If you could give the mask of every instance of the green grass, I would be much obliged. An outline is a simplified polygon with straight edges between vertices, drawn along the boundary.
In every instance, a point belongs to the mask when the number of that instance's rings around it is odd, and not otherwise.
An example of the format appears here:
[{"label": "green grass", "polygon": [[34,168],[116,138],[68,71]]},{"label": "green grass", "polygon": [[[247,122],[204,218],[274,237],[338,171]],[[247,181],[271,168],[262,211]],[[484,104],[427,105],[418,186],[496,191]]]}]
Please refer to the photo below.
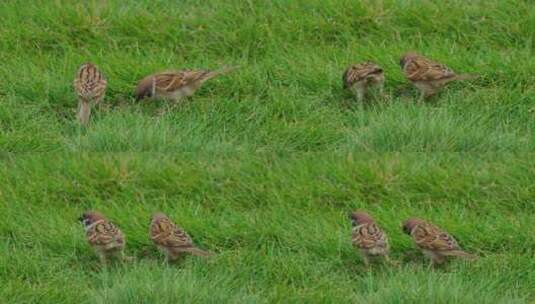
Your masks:
[{"label": "green grass", "polygon": [[[22,302],[74,303],[82,299],[91,303],[274,302],[449,303],[526,303],[535,299],[533,213],[535,166],[532,160],[516,158],[512,155],[496,156],[396,154],[376,155],[307,154],[288,158],[262,154],[214,158],[210,153],[198,155],[183,154],[176,156],[135,153],[93,156],[39,155],[5,158],[6,166],[0,171],[3,220],[0,224],[4,247],[0,267],[4,277],[2,298]],[[401,231],[401,221],[410,216],[419,216],[429,219],[453,233],[465,249],[482,257],[472,263],[455,260],[441,269],[429,272],[428,263]],[[100,210],[121,227],[127,237],[127,253],[137,257],[137,262],[100,271],[97,258],[85,242],[82,227],[75,219],[88,207]],[[393,257],[401,266],[395,267],[377,266],[367,273],[350,245],[350,227],[346,213],[356,207],[370,210],[390,236]],[[180,264],[169,267],[163,265],[163,258],[150,243],[147,230],[151,213],[162,209],[189,231],[199,246],[216,252],[217,256],[208,260],[190,257]]]},{"label": "green grass", "polygon": [[[7,1],[0,2],[0,152],[0,277],[0,298],[9,303],[477,303],[531,303],[535,301],[535,156],[535,42],[535,7],[529,0],[450,1],[361,1],[339,0],[258,1],[82,1]],[[207,83],[192,99],[161,118],[157,113],[162,103],[134,102],[132,89],[143,75],[168,68],[216,68],[228,64],[240,65],[240,70]],[[425,217],[454,234],[465,249],[482,257],[474,262],[454,260],[440,270],[428,271],[427,262],[401,230],[401,221],[410,216]],[[398,66],[399,56],[407,50],[417,50],[448,65],[456,71],[480,74],[479,79],[451,85],[427,105],[416,104],[417,92],[406,82]],[[133,263],[100,269],[97,258],[87,244],[77,218],[85,209],[99,209],[127,234],[127,253],[137,258]],[[190,256],[177,265],[164,266],[162,257],[150,243],[146,232],[151,214],[163,210],[188,231],[200,246],[218,253],[208,261]],[[366,273],[359,256],[352,250],[347,212],[357,208],[368,209],[390,236],[396,267],[378,265]],[[88,129],[81,129],[75,121],[76,102],[71,85],[77,66],[90,59],[102,69],[109,82],[105,108],[95,111]],[[341,75],[348,64],[372,58],[386,70],[388,99],[362,106],[342,90]]]},{"label": "green grass", "polygon": [[[42,2],[31,4],[26,1],[4,1],[0,6],[0,88],[2,133],[0,143],[1,150],[17,152],[42,151],[153,151],[158,152],[197,151],[210,147],[255,151],[259,149],[279,152],[340,150],[349,151],[532,151],[535,146],[535,73],[534,47],[535,7],[528,1],[453,1],[437,4],[426,1],[373,1],[359,3],[347,0],[311,1],[230,1],[213,1],[200,5],[195,1],[107,1],[108,5]],[[225,64],[238,64],[242,69],[210,82],[180,110],[158,119],[154,106],[132,101],[133,88],[140,77],[158,70],[173,68],[216,68]],[[400,54],[412,48],[447,64],[455,70],[480,74],[477,80],[452,85],[429,105],[417,106],[414,101],[418,93],[408,85],[398,66]],[[110,82],[106,102],[111,109],[95,114],[88,132],[80,134],[74,119],[76,103],[71,84],[77,67],[88,59],[99,65]],[[341,75],[348,63],[373,59],[385,68],[389,101],[365,108],[359,107],[341,87]]]}]

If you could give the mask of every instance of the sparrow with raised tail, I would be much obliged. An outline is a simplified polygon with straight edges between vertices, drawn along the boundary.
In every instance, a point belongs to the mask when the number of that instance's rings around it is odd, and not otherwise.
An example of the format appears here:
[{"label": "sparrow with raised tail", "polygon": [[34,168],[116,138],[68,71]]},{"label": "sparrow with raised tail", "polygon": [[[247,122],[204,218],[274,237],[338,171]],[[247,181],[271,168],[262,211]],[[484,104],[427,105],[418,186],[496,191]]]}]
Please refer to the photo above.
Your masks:
[{"label": "sparrow with raised tail", "polygon": [[363,101],[369,89],[373,87],[378,87],[381,95],[383,95],[384,83],[384,73],[382,68],[376,64],[370,61],[352,65],[347,68],[343,75],[343,84],[344,88],[349,89],[356,97],[359,102]]},{"label": "sparrow with raised tail", "polygon": [[99,257],[102,264],[107,264],[111,258],[117,257],[123,260],[129,259],[124,256],[125,240],[124,234],[122,232],[119,228],[105,218],[101,213],[94,211],[88,211],[83,213],[79,220],[83,225],[89,245],[93,248]]},{"label": "sparrow with raised tail", "polygon": [[107,82],[103,75],[95,65],[91,63],[85,63],[80,66],[73,83],[78,100],[78,119],[82,125],[86,125],[88,123],[90,116],[92,103],[99,104],[104,97],[107,86]]},{"label": "sparrow with raised tail", "polygon": [[389,246],[388,239],[383,230],[379,227],[371,216],[365,212],[361,211],[351,212],[350,217],[349,215],[352,225],[352,243],[354,248],[359,250],[362,255],[364,263],[368,268],[370,258],[377,257],[383,257],[388,263],[392,263],[388,256],[389,252]]},{"label": "sparrow with raised tail", "polygon": [[431,265],[436,266],[445,262],[447,256],[455,256],[470,259],[476,259],[477,256],[467,253],[461,249],[457,242],[451,235],[432,224],[421,219],[415,218],[410,218],[403,223],[403,230],[406,234],[410,235],[417,246],[425,255],[431,259]]},{"label": "sparrow with raised tail", "polygon": [[168,71],[152,74],[140,80],[135,90],[135,96],[138,101],[145,98],[156,99],[163,99],[178,102],[183,98],[193,95],[201,86],[204,82],[210,79],[229,72],[237,67],[226,67],[216,71],[202,70]]},{"label": "sparrow with raised tail", "polygon": [[449,68],[441,63],[435,62],[425,57],[414,52],[408,52],[401,57],[400,61],[400,65],[407,79],[411,81],[421,92],[420,101],[430,97],[439,92],[444,86],[453,81],[458,80],[464,80],[476,78],[476,75],[468,74],[457,74]]},{"label": "sparrow with raised tail", "polygon": [[166,256],[167,261],[171,262],[180,257],[182,253],[189,253],[198,256],[210,256],[212,253],[199,249],[194,245],[190,236],[181,228],[173,222],[163,213],[157,213],[152,216],[149,233],[150,238],[153,242]]}]

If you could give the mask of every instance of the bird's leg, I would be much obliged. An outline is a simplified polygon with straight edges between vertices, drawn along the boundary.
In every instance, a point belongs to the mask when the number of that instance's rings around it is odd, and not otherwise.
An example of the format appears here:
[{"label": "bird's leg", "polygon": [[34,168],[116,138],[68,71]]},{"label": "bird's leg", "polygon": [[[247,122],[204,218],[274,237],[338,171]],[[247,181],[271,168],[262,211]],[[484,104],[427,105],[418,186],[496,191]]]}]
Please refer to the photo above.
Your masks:
[{"label": "bird's leg", "polygon": [[430,99],[433,96],[437,93],[437,88],[430,86],[431,87],[427,87],[423,90],[424,94],[423,99],[426,100]]},{"label": "bird's leg", "polygon": [[387,263],[391,265],[396,265],[396,263],[391,260],[389,256],[390,255],[385,255],[384,258]]},{"label": "bird's leg", "polygon": [[175,108],[176,108],[179,103],[180,103],[181,97],[177,97],[175,98],[171,98],[167,100],[164,101],[166,101],[165,106],[161,109],[160,110],[158,114],[160,115],[158,116],[162,116],[166,114]]},{"label": "bird's leg", "polygon": [[427,98],[426,93],[422,90],[419,98],[418,101],[419,104],[423,104],[426,98]]},{"label": "bird's leg", "polygon": [[364,254],[362,256],[364,265],[366,269],[369,269],[370,265],[370,263],[368,255]]},{"label": "bird's leg", "polygon": [[171,251],[167,251],[166,254],[166,261],[167,265],[174,263],[180,256],[180,252]]},{"label": "bird's leg", "polygon": [[131,256],[126,256],[123,250],[121,250],[119,254],[120,260],[123,262],[130,262],[134,260],[135,259]]},{"label": "bird's leg", "polygon": [[384,93],[384,81],[381,81],[379,85],[379,93],[382,99],[385,99],[386,97]]},{"label": "bird's leg", "polygon": [[428,270],[430,271],[434,269],[435,267],[435,263],[433,259],[430,259],[430,261],[428,265]]},{"label": "bird's leg", "polygon": [[357,97],[357,101],[359,102],[363,102],[364,100],[366,91],[365,88],[361,87],[358,87],[356,90]]},{"label": "bird's leg", "polygon": [[166,265],[170,265],[173,261],[174,260],[173,257],[172,253],[168,252],[167,251],[165,255],[166,257],[165,261]]},{"label": "bird's leg", "polygon": [[105,254],[101,252],[98,253],[98,254],[100,262],[103,267],[106,267],[108,263],[108,260],[106,254]]},{"label": "bird's leg", "polygon": [[436,253],[432,253],[429,255],[431,259],[431,268],[438,268],[445,260],[444,256],[441,255]]},{"label": "bird's leg", "polygon": [[80,123],[84,126],[88,123],[91,112],[91,107],[89,101],[82,99],[80,99],[78,105],[78,118]]}]

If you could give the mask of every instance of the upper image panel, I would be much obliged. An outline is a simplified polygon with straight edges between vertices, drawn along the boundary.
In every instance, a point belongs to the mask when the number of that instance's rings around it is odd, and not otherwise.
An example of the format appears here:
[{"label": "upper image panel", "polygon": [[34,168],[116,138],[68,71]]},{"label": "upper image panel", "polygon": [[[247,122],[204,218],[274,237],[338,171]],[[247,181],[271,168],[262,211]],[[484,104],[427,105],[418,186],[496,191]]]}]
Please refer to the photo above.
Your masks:
[{"label": "upper image panel", "polygon": [[535,151],[535,63],[533,59],[535,8],[529,1],[356,1],[334,0],[278,1],[95,1],[91,2],[57,1],[34,2],[12,0],[0,2],[0,151],[21,152],[202,152],[230,154],[263,152],[286,153],[327,151],[348,152],[460,152]]}]

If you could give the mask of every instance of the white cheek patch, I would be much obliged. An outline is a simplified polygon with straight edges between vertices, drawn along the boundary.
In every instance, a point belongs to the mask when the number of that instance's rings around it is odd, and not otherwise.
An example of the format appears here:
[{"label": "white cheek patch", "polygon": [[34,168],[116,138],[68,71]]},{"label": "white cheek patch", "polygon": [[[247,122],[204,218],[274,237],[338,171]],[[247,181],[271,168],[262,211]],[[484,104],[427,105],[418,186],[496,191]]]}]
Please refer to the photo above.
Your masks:
[{"label": "white cheek patch", "polygon": [[92,225],[90,223],[89,219],[84,219],[82,223],[83,223],[84,229],[86,232],[90,229]]}]

